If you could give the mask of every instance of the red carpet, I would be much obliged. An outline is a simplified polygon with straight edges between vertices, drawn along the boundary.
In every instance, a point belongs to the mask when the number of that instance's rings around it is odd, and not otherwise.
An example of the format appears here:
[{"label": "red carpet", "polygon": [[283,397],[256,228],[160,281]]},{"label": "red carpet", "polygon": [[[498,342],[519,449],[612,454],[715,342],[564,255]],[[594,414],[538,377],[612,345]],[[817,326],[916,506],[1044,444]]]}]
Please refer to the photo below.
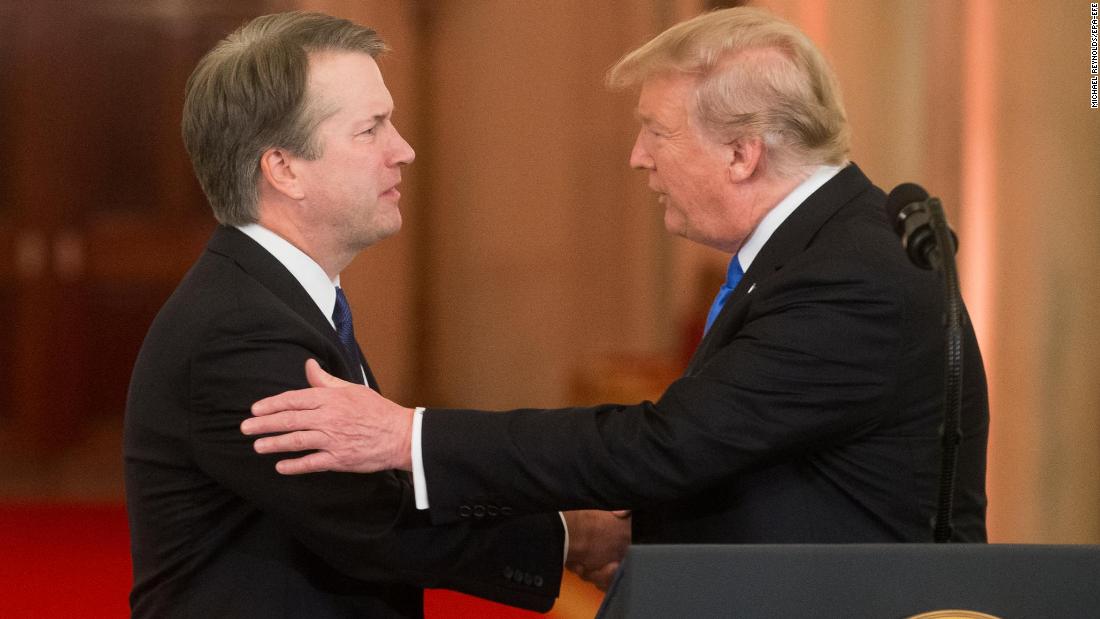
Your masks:
[{"label": "red carpet", "polygon": [[119,505],[15,505],[0,505],[0,617],[16,619],[89,618],[116,618],[129,616],[127,598],[131,580],[128,532],[124,508]]},{"label": "red carpet", "polygon": [[[120,505],[46,504],[0,504],[0,619],[70,619],[76,617],[87,619],[128,617],[127,598],[131,582],[128,529],[124,507]],[[430,618],[529,618],[542,616],[448,591],[429,591],[426,597],[426,616]]]}]

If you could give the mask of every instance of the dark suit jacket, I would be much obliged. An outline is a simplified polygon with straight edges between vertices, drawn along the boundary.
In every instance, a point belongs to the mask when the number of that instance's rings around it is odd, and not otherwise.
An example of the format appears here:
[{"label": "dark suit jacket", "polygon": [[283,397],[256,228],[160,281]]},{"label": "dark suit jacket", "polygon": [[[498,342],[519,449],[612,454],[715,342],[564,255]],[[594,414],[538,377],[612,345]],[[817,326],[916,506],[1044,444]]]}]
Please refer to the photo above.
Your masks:
[{"label": "dark suit jacket", "polygon": [[124,445],[126,485],[135,580],[131,600],[134,617],[414,617],[422,615],[422,587],[449,588],[532,609],[546,610],[553,604],[560,582],[563,534],[557,514],[491,519],[433,528],[426,513],[415,510],[411,485],[405,475],[390,472],[368,475],[330,473],[293,477],[279,476],[274,467],[277,457],[256,455],[238,428],[255,400],[287,390],[305,387],[304,362],[311,357],[336,376],[362,383],[361,375],[347,366],[334,330],[299,283],[273,256],[237,229],[218,228],[206,250],[155,319],[135,365],[126,413]]},{"label": "dark suit jacket", "polygon": [[[461,520],[474,506],[486,504],[522,512],[578,507],[633,508],[635,542],[691,543],[931,541],[938,482],[940,420],[944,383],[943,291],[937,274],[911,266],[883,212],[885,196],[852,164],[807,198],[767,241],[696,352],[687,372],[655,403],[546,411],[522,410],[503,415],[471,411],[427,411],[422,429],[432,521]],[[988,416],[984,371],[973,330],[965,330],[963,423],[965,435],[959,458],[955,520],[957,540],[985,541],[985,456]]]}]

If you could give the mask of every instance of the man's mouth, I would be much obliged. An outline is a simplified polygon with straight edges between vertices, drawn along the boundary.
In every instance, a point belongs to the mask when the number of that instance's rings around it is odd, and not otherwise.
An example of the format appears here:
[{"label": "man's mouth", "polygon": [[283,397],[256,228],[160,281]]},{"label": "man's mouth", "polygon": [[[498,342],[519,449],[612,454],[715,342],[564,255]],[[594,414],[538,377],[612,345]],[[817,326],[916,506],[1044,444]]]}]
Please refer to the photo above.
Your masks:
[{"label": "man's mouth", "polygon": [[397,184],[396,184],[380,194],[380,197],[391,198],[395,199],[400,198],[401,194],[397,187]]}]

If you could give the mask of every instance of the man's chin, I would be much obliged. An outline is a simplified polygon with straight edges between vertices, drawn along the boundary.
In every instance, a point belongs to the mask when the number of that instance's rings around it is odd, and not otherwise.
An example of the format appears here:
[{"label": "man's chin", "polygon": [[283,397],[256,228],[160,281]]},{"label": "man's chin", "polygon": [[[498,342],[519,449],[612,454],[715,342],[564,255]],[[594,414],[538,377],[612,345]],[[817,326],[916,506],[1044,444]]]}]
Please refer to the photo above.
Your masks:
[{"label": "man's chin", "polygon": [[664,219],[664,225],[668,233],[686,238],[688,238],[687,223],[683,218],[672,214],[669,210],[666,209]]},{"label": "man's chin", "polygon": [[359,252],[380,241],[395,235],[400,231],[402,224],[399,214],[395,220],[375,225],[368,230],[361,231],[354,235],[353,244]]},{"label": "man's chin", "polygon": [[376,240],[380,240],[391,237],[399,232],[403,224],[403,219],[400,211],[394,203],[393,209],[386,213],[384,217],[377,221],[373,227],[376,236]]}]

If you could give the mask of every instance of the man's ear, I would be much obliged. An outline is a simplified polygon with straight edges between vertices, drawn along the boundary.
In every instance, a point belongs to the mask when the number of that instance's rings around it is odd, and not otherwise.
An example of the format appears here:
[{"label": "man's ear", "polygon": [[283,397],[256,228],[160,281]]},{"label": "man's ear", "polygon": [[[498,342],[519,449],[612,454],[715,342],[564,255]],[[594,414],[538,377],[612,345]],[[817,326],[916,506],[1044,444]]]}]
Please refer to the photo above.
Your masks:
[{"label": "man's ear", "polygon": [[261,173],[265,182],[274,190],[294,200],[300,200],[304,198],[305,194],[295,170],[295,162],[299,160],[286,150],[279,148],[270,148],[262,153],[260,160]]},{"label": "man's ear", "polygon": [[729,175],[732,182],[739,183],[749,179],[763,166],[765,145],[761,136],[742,136],[727,145],[729,156]]}]

